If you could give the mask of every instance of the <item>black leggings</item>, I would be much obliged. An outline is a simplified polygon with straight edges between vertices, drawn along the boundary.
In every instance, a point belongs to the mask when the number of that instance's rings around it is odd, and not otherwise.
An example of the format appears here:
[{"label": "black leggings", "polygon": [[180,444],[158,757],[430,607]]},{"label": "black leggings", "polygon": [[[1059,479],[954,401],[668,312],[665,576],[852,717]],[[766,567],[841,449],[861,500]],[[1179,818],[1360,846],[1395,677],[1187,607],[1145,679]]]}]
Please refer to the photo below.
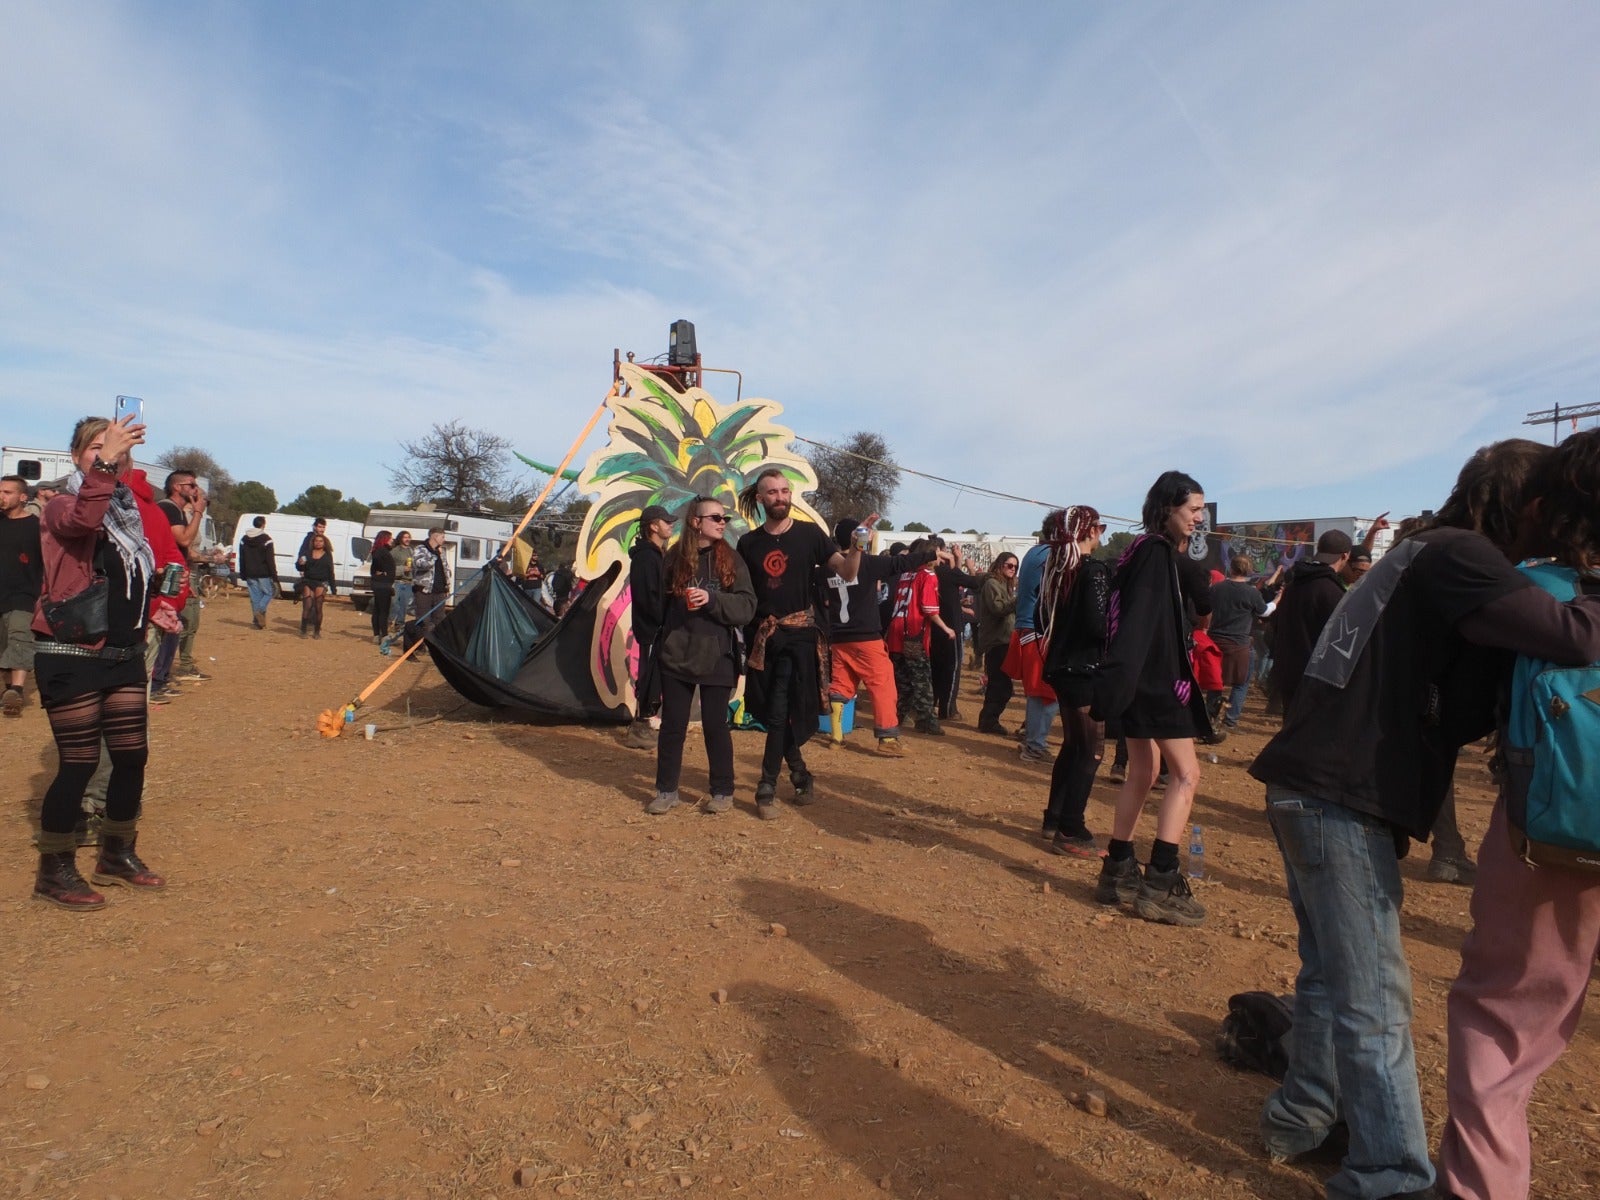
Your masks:
[{"label": "black leggings", "polygon": [[1053,826],[1065,837],[1091,836],[1085,821],[1086,806],[1104,751],[1104,725],[1091,719],[1088,707],[1076,708],[1062,706],[1060,711],[1064,733],[1064,741],[1054,764],[1045,823]]},{"label": "black leggings", "polygon": [[734,767],[732,738],[728,723],[728,710],[732,686],[700,685],[671,676],[661,676],[661,724],[657,746],[656,790],[660,792],[673,792],[678,788],[691,704],[696,687],[700,690],[702,731],[708,759],[710,793],[716,796],[732,796],[734,788]]},{"label": "black leggings", "polygon": [[372,598],[372,628],[375,637],[384,637],[388,632],[393,596],[393,589],[375,589]]},{"label": "black leggings", "polygon": [[98,766],[102,737],[110,752],[111,772],[106,795],[106,817],[113,821],[133,821],[140,815],[144,777],[148,757],[146,689],[143,684],[78,695],[46,708],[61,760],[57,775],[44,796],[40,828],[46,833],[71,834],[80,816],[84,793]]},{"label": "black leggings", "polygon": [[302,628],[310,627],[320,632],[326,589],[325,585],[307,583],[302,589]]}]

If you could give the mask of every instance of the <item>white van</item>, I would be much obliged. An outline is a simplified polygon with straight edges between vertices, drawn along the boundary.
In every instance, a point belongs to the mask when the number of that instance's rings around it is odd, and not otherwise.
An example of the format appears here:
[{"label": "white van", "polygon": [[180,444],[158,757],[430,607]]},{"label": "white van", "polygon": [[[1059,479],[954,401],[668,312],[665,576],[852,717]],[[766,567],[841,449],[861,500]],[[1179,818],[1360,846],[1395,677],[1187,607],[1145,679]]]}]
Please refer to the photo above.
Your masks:
[{"label": "white van", "polygon": [[[256,516],[265,516],[265,531],[273,542],[277,568],[276,573],[280,594],[288,599],[295,596],[300,577],[296,561],[302,543],[312,530],[314,518],[301,515],[278,513],[267,514],[245,513],[239,516],[232,550],[237,551],[239,540],[253,529]],[[361,523],[339,519],[327,519],[326,534],[333,550],[336,588],[339,594],[351,594],[355,573],[371,552],[371,541],[364,535]]]},{"label": "white van", "polygon": [[352,602],[359,611],[365,611],[371,597],[370,572],[370,549],[372,540],[378,532],[386,530],[394,534],[411,531],[414,543],[423,541],[432,529],[443,529],[453,583],[458,587],[474,576],[485,564],[494,560],[513,533],[514,526],[510,521],[478,514],[456,513],[425,509],[411,510],[372,509],[368,514],[363,531],[369,552],[355,573],[351,589]]}]

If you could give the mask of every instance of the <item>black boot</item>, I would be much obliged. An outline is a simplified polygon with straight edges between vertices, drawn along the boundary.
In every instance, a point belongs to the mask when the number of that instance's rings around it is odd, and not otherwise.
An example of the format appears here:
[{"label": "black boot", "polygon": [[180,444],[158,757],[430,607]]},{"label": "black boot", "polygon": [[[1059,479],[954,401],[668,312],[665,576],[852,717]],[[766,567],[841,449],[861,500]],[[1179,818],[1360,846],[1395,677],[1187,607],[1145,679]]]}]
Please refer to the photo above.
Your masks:
[{"label": "black boot", "polygon": [[136,853],[137,833],[125,836],[107,834],[102,836],[98,858],[91,877],[95,884],[106,886],[128,886],[140,889],[158,889],[165,886],[164,878],[150,870]]},{"label": "black boot", "polygon": [[801,767],[790,769],[790,780],[795,792],[793,803],[798,806],[804,806],[813,802],[815,798],[814,787],[814,778],[802,763]]},{"label": "black boot", "polygon": [[90,888],[77,869],[74,850],[55,853],[41,853],[34,890],[34,897],[74,911],[89,911],[105,907],[105,898]]}]

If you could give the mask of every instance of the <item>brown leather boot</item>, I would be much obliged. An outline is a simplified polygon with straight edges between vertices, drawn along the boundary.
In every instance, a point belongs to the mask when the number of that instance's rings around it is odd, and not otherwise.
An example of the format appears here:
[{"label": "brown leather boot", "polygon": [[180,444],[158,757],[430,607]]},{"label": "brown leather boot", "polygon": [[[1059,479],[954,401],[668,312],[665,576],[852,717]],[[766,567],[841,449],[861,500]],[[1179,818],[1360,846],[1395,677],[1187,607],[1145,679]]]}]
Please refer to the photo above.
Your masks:
[{"label": "brown leather boot", "polygon": [[164,878],[150,870],[136,853],[137,834],[124,837],[108,834],[101,838],[99,855],[91,877],[95,884],[106,886],[128,886],[141,889],[158,889],[165,886]]},{"label": "brown leather boot", "polygon": [[105,898],[90,888],[77,869],[73,850],[56,853],[41,853],[33,896],[73,911],[91,911],[105,907]]}]

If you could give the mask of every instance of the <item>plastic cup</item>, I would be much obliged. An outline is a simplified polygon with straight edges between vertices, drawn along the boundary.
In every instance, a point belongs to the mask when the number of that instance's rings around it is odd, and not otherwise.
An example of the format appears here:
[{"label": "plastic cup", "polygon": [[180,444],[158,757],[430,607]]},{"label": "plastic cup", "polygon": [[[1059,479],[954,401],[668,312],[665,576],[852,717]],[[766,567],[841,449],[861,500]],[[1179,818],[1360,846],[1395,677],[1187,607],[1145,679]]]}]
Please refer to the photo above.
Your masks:
[{"label": "plastic cup", "polygon": [[377,730],[376,724],[369,724],[364,725],[364,732],[365,740],[370,741],[374,740]]}]

